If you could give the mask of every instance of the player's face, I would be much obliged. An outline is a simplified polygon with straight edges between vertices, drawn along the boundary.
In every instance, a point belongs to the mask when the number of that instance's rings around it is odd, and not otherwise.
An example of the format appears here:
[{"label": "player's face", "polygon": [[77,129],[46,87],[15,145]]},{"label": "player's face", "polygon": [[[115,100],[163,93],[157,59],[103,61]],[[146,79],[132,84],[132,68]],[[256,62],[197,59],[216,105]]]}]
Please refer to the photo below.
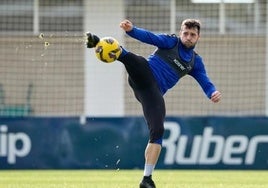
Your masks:
[{"label": "player's face", "polygon": [[198,32],[197,28],[192,28],[190,29],[185,26],[182,26],[182,27],[179,34],[181,40],[184,45],[188,48],[194,47],[196,44],[200,36],[198,33]]}]

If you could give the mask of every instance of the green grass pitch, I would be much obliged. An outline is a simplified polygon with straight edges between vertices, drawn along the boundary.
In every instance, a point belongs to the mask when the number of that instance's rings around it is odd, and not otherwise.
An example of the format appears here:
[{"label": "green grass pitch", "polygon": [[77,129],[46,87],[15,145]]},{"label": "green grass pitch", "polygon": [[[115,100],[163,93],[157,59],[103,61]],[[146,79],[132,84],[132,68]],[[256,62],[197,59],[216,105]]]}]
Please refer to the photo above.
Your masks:
[{"label": "green grass pitch", "polygon": [[[0,172],[0,188],[138,188],[138,185],[143,173],[141,170],[4,170]],[[154,178],[157,188],[268,188],[268,171],[225,171],[193,170],[156,170],[154,173]]]}]

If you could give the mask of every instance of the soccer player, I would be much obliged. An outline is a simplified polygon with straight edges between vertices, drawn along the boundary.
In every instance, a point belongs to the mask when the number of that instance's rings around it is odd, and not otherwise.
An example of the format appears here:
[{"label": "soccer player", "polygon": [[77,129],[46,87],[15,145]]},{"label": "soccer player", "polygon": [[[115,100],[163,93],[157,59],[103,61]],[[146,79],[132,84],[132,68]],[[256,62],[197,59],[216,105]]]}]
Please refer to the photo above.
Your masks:
[{"label": "soccer player", "polygon": [[[221,93],[217,91],[214,85],[210,80],[206,72],[202,58],[194,50],[195,46],[200,38],[200,22],[195,19],[187,19],[182,22],[178,35],[156,34],[150,31],[134,26],[132,22],[128,20],[125,20],[120,23],[120,27],[126,32],[126,34],[144,43],[156,46],[156,50],[146,59],[126,50],[125,48],[121,46],[121,53],[118,60],[123,63],[129,76],[128,79],[129,84],[133,90],[136,99],[141,103],[144,115],[149,131],[149,141],[145,150],[145,156],[144,175],[142,180],[140,183],[140,188],[156,188],[155,184],[152,179],[152,175],[160,153],[161,149],[163,133],[164,133],[164,122],[166,111],[163,95],[179,81],[183,76],[188,75],[192,76],[199,84],[208,98],[215,103],[219,102],[221,98]],[[90,48],[95,47],[99,40],[99,37],[91,33],[87,33],[87,47]]]}]

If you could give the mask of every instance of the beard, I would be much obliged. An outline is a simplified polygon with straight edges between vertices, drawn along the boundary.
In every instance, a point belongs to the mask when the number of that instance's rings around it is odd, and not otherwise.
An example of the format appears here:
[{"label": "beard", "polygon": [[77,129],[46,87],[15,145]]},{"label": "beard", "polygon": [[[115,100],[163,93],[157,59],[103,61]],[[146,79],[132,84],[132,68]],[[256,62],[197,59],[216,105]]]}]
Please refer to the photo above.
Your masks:
[{"label": "beard", "polygon": [[192,48],[197,44],[190,41],[183,41],[183,45],[188,48]]}]

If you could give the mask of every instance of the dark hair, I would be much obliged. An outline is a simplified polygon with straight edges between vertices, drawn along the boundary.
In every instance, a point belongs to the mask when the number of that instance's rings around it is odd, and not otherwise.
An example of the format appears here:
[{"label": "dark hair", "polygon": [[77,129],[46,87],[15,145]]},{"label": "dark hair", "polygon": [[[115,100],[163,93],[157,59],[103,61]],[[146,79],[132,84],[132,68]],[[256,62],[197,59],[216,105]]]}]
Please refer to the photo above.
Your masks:
[{"label": "dark hair", "polygon": [[196,28],[198,30],[198,34],[200,33],[201,25],[200,21],[196,19],[186,19],[182,22],[181,27],[184,26],[185,26],[189,29]]}]

